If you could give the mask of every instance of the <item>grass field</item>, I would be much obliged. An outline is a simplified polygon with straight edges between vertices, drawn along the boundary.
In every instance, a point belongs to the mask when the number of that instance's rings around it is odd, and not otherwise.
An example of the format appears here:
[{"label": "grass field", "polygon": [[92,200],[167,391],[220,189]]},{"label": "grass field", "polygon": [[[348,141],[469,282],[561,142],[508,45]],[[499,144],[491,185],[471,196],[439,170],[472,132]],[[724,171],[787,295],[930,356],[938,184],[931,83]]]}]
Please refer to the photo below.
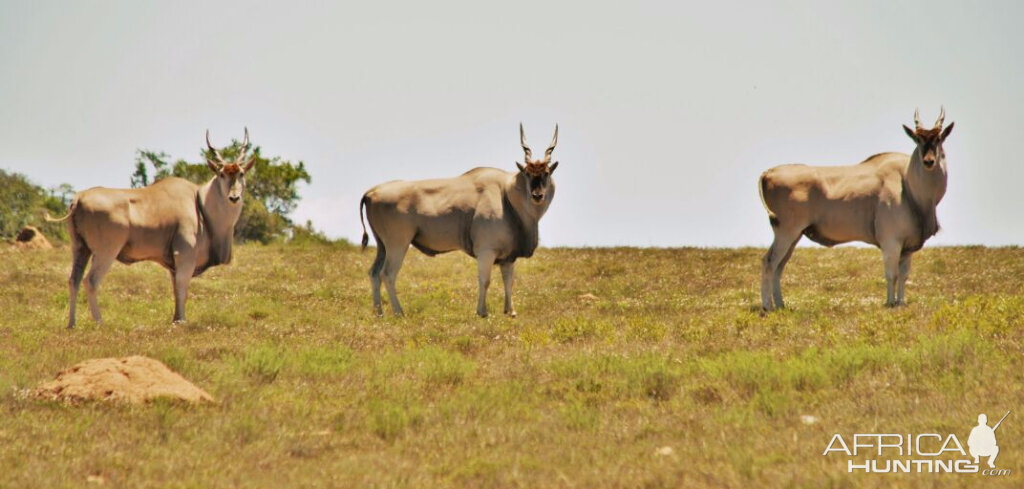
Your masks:
[{"label": "grass field", "polygon": [[[0,249],[0,487],[192,487],[509,486],[532,487],[974,487],[1024,486],[1024,411],[1014,411],[999,429],[999,467],[1013,470],[1010,476],[939,474],[881,475],[847,474],[845,456],[821,456],[833,433],[955,433],[964,444],[979,412],[996,421],[1006,410],[1024,408],[1024,251],[1016,248],[931,248],[918,253],[908,289],[909,307],[887,310],[880,254],[875,249],[799,249],[782,281],[789,309],[763,317],[758,313],[760,249],[544,249],[518,265],[516,301],[519,319],[475,317],[475,263],[459,253],[430,258],[411,251],[398,283],[407,317],[373,317],[367,274],[374,253],[339,245],[271,246],[248,245],[237,248],[234,265],[212,269],[191,284],[187,325],[170,325],[173,305],[167,273],[154,264],[116,265],[99,291],[106,322],[97,327],[80,306],[78,330],[66,331],[68,249],[34,252]],[[211,393],[218,404],[194,407],[167,402],[135,407],[96,403],[72,406],[29,400],[26,391],[66,367],[88,358],[134,354],[155,357]],[[490,290],[490,311],[501,313],[500,278]],[[801,415],[817,416],[818,423],[803,424]]]}]

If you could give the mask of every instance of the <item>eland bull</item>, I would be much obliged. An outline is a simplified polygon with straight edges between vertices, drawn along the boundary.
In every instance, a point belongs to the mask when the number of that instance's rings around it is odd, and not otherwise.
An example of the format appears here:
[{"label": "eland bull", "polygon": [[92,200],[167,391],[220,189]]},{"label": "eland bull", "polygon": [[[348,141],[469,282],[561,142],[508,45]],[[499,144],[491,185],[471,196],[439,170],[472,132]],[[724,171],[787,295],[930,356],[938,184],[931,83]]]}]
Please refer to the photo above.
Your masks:
[{"label": "eland bull", "polygon": [[[556,125],[553,139],[541,159],[534,159],[520,123],[521,146],[525,154],[523,165],[517,162],[518,172],[508,172],[494,168],[476,168],[454,178],[416,181],[393,181],[376,186],[364,194],[360,202],[361,221],[364,211],[377,244],[377,255],[370,269],[374,309],[378,315],[382,314],[380,287],[383,279],[395,315],[403,314],[396,292],[396,279],[410,244],[429,256],[459,249],[477,259],[479,290],[477,312],[480,317],[487,317],[486,294],[494,264],[500,265],[505,291],[504,313],[516,317],[512,299],[515,260],[532,256],[538,244],[538,223],[554,197],[555,185],[551,176],[559,164],[550,160],[558,140],[558,129]],[[362,243],[364,250],[369,241],[364,221]]]},{"label": "eland bull", "polygon": [[175,299],[174,322],[183,322],[185,318],[185,303],[190,279],[212,266],[231,263],[234,229],[242,209],[245,175],[255,164],[255,155],[246,158],[250,138],[246,128],[245,137],[237,157],[229,162],[211,145],[207,130],[206,139],[208,150],[207,165],[214,174],[213,178],[201,186],[181,178],[167,177],[143,188],[127,189],[92,188],[77,194],[71,202],[68,215],[55,221],[67,220],[73,258],[69,284],[69,329],[76,324],[76,300],[86,265],[91,256],[92,265],[85,279],[87,297],[94,322],[101,323],[101,315],[97,300],[97,290],[102,279],[116,260],[126,264],[142,261],[154,261],[170,271]]},{"label": "eland bull", "polygon": [[773,243],[763,258],[761,289],[762,307],[765,311],[784,307],[780,284],[782,272],[802,235],[828,247],[845,242],[859,241],[878,246],[882,251],[887,287],[887,306],[903,305],[905,285],[910,271],[912,254],[923,247],[924,243],[939,230],[935,208],[945,194],[947,183],[947,169],[943,143],[953,129],[953,122],[943,129],[944,108],[932,129],[923,127],[915,110],[915,128],[903,127],[916,146],[912,154],[892,153],[877,154],[856,165],[827,167],[792,164],[775,167],[763,173],[759,181],[759,191],[774,234]]}]

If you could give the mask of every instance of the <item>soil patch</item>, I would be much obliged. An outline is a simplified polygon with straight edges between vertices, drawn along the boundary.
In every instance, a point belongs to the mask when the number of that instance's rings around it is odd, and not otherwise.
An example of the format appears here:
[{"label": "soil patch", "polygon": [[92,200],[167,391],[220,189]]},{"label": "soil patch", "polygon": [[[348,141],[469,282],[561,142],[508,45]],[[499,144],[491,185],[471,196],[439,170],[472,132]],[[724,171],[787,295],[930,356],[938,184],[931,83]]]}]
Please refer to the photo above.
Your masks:
[{"label": "soil patch", "polygon": [[87,360],[60,372],[53,381],[43,383],[34,392],[35,398],[75,403],[90,400],[114,401],[141,404],[160,398],[169,398],[182,400],[191,403],[213,402],[213,398],[206,392],[171,370],[159,361],[142,356],[132,356],[123,358],[107,358]]},{"label": "soil patch", "polygon": [[15,239],[15,246],[22,249],[50,249],[54,247],[41,232],[39,229],[33,226],[26,226],[20,230]]}]

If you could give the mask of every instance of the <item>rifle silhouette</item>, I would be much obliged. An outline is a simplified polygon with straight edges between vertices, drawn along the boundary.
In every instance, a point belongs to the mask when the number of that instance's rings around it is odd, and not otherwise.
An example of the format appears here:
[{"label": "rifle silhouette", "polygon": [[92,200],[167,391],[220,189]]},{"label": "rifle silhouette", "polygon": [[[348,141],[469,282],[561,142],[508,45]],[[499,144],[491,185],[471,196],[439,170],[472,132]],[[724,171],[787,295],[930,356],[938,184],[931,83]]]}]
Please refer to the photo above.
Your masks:
[{"label": "rifle silhouette", "polygon": [[995,426],[993,426],[992,430],[995,431],[1005,418],[1009,415],[1010,411],[1008,411],[1000,420]]}]

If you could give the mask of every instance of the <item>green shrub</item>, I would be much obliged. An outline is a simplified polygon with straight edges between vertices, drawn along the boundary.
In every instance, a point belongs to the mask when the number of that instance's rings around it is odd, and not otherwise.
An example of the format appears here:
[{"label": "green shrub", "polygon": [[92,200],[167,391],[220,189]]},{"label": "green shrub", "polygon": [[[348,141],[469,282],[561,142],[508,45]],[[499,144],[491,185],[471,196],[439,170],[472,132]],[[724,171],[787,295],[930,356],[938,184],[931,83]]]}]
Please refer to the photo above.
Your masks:
[{"label": "green shrub", "polygon": [[245,353],[241,361],[241,365],[243,373],[255,381],[261,383],[271,383],[277,378],[285,364],[285,356],[284,351],[273,345],[268,344],[249,349]]}]

